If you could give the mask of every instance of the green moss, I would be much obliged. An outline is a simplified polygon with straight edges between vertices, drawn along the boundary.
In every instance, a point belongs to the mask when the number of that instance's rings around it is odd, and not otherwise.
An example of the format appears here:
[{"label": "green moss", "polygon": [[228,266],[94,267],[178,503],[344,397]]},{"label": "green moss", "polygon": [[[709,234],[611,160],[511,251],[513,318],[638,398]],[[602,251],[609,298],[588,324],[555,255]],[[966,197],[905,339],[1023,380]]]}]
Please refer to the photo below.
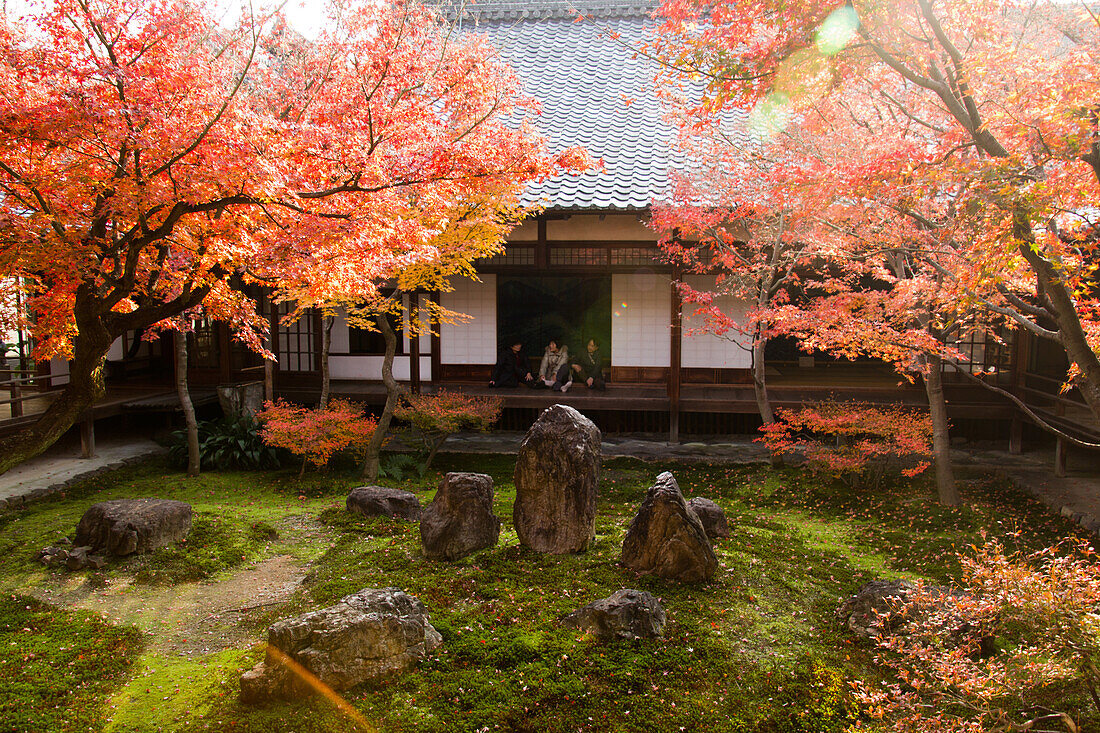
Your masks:
[{"label": "green moss", "polygon": [[[89,481],[71,496],[38,505],[0,520],[0,586],[57,581],[32,561],[34,551],[71,531],[84,508],[94,501],[119,496],[160,496],[190,501],[196,509],[195,529],[187,544],[111,570],[169,583],[231,571],[244,558],[255,560],[278,552],[312,560],[306,582],[287,606],[259,609],[243,622],[260,637],[266,624],[301,611],[322,607],[364,587],[398,586],[423,600],[445,642],[431,658],[403,677],[346,691],[342,703],[325,697],[253,708],[237,703],[239,673],[261,659],[260,646],[193,658],[148,654],[114,698],[110,731],[410,731],[631,731],[674,730],[794,733],[847,731],[858,715],[849,693],[851,680],[876,677],[869,649],[853,642],[832,616],[838,600],[872,577],[903,575],[942,582],[956,572],[955,552],[992,533],[1021,548],[1049,545],[1076,530],[996,479],[974,477],[961,483],[967,508],[941,508],[927,482],[900,483],[862,494],[791,470],[610,460],[603,467],[594,545],[583,555],[546,556],[521,547],[509,520],[514,497],[513,456],[443,455],[436,470],[422,479],[379,482],[417,492],[423,504],[430,500],[445,470],[485,471],[494,478],[496,513],[504,519],[499,546],[452,563],[427,561],[421,553],[417,523],[352,515],[342,508],[347,490],[362,483],[353,466],[296,479],[293,472],[208,474],[188,481],[155,461]],[[630,572],[619,563],[625,529],[655,475],[672,469],[686,495],[711,497],[725,509],[735,536],[714,545],[722,567],[710,583],[689,587]],[[669,614],[664,640],[599,646],[558,625],[560,616],[625,586],[647,590],[659,598]]]},{"label": "green moss", "polygon": [[113,627],[92,613],[62,611],[27,597],[4,594],[0,596],[0,693],[0,731],[83,731],[100,729],[107,717],[106,697],[127,679],[143,644],[141,633],[132,628]]}]

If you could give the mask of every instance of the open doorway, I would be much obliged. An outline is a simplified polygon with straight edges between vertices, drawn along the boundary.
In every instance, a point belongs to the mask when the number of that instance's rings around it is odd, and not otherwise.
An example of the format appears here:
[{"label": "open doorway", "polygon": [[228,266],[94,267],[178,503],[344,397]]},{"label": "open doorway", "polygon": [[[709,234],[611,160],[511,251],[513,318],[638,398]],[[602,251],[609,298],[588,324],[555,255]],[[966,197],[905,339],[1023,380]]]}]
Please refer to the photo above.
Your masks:
[{"label": "open doorway", "polygon": [[498,276],[498,343],[502,345],[520,340],[531,356],[539,356],[551,338],[558,339],[568,346],[571,354],[579,352],[590,338],[596,338],[604,354],[611,354],[611,276]]}]

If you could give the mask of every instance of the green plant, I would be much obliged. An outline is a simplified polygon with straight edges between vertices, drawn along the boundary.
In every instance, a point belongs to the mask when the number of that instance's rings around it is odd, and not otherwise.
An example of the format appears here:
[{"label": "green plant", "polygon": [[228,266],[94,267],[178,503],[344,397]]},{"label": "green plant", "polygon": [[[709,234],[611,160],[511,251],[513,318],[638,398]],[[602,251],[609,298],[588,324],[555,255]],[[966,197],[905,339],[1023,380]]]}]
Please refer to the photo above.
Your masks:
[{"label": "green plant", "polygon": [[[249,416],[243,415],[202,422],[199,426],[200,466],[205,470],[258,470],[278,468],[281,464],[279,449],[266,444],[261,436],[259,424]],[[179,430],[172,433],[169,448],[169,457],[172,463],[181,468],[187,465],[187,430]]]},{"label": "green plant", "polygon": [[502,399],[494,397],[480,397],[441,389],[433,394],[407,394],[395,411],[396,417],[409,423],[413,434],[421,443],[423,456],[420,474],[424,474],[444,441],[451,435],[464,429],[486,432],[499,419],[502,407]]},{"label": "green plant", "polygon": [[408,453],[391,453],[380,461],[379,475],[399,482],[410,478],[422,479],[427,470],[427,463]]}]

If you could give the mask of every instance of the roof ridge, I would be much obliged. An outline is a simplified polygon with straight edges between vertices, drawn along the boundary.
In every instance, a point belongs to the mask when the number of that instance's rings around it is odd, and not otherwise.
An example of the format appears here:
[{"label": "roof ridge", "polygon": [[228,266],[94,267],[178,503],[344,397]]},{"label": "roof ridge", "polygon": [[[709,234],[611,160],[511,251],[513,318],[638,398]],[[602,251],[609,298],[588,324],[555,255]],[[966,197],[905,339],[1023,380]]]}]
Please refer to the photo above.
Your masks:
[{"label": "roof ridge", "polygon": [[647,17],[659,6],[658,0],[440,0],[435,3],[450,18],[480,22],[533,20],[571,20],[580,15],[603,19],[612,18]]}]

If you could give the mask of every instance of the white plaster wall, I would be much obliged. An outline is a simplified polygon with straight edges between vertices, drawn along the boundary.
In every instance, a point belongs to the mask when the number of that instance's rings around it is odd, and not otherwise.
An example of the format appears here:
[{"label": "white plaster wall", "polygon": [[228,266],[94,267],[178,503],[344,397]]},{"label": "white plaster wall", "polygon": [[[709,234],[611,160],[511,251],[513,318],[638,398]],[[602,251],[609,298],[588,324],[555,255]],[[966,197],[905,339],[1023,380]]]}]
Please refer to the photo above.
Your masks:
[{"label": "white plaster wall", "polygon": [[556,240],[575,241],[591,240],[618,241],[656,241],[657,235],[637,215],[583,215],[577,214],[564,219],[548,219],[547,224],[547,240],[552,241]]},{"label": "white plaster wall", "polygon": [[[746,336],[732,330],[722,336],[706,333],[689,336],[690,330],[702,327],[705,323],[705,317],[693,315],[694,304],[684,302],[682,326],[682,366],[692,368],[752,368],[751,335]],[[714,303],[726,314],[741,322],[749,310],[748,302],[727,295],[715,299]],[[715,288],[715,277],[705,275],[688,275],[683,278],[685,283],[696,290],[704,291]]]},{"label": "white plaster wall", "polygon": [[441,305],[450,310],[470,316],[470,320],[459,324],[444,324],[440,325],[441,364],[495,364],[497,351],[496,335],[497,317],[497,282],[495,274],[483,274],[480,282],[467,279],[453,281],[454,291],[441,294]]},{"label": "white plaster wall", "polygon": [[109,348],[106,358],[111,361],[115,361],[123,359],[124,356],[123,343],[121,336],[113,342]]},{"label": "white plaster wall", "polygon": [[[382,380],[382,366],[384,357],[380,356],[356,355],[354,356],[330,356],[330,374],[332,379],[343,380]],[[394,360],[393,371],[395,378],[400,381],[407,381],[411,378],[410,369],[411,358],[407,355],[397,355]],[[421,355],[420,360],[420,377],[422,381],[431,381],[431,357]]]},{"label": "white plaster wall", "polygon": [[52,382],[53,386],[63,385],[69,382],[68,374],[69,372],[69,365],[67,360],[55,356],[50,362],[50,370],[51,374],[61,374],[66,376],[53,379]]},{"label": "white plaster wall", "polygon": [[611,363],[615,366],[669,366],[671,353],[670,335],[671,297],[670,281],[666,276],[644,271],[633,273],[612,275],[612,346]]}]

